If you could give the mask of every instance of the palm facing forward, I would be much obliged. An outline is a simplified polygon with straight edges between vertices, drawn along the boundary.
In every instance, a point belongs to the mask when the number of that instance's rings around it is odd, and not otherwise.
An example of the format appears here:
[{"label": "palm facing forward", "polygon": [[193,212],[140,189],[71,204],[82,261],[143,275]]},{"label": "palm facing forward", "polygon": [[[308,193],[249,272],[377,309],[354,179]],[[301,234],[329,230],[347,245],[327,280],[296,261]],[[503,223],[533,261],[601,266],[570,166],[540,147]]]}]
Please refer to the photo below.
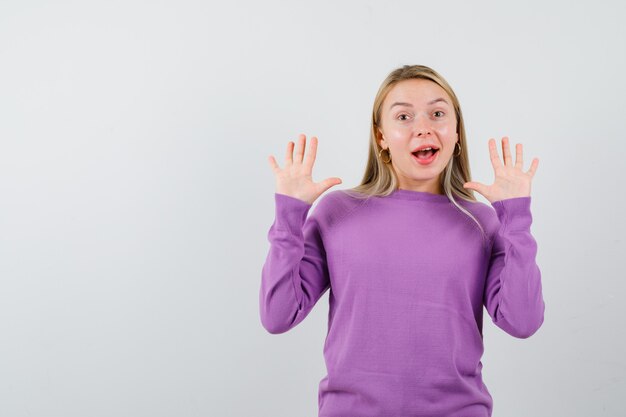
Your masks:
[{"label": "palm facing forward", "polygon": [[296,198],[311,204],[324,192],[331,187],[342,183],[341,179],[337,177],[331,177],[317,183],[313,182],[312,177],[312,171],[317,152],[317,148],[318,140],[316,136],[311,137],[310,145],[305,157],[306,139],[306,135],[300,133],[295,157],[293,156],[294,144],[291,140],[288,144],[287,151],[285,158],[285,168],[281,169],[272,155],[268,156],[268,160],[276,178],[276,192]]},{"label": "palm facing forward", "polygon": [[518,143],[516,146],[516,158],[514,164],[512,160],[509,144],[509,137],[502,137],[502,149],[504,164],[501,161],[496,148],[496,142],[493,138],[488,141],[491,162],[494,169],[495,177],[494,183],[490,186],[477,182],[472,181],[464,183],[463,188],[472,189],[480,193],[491,203],[504,199],[530,196],[531,186],[531,182],[537,169],[538,163],[538,158],[534,158],[528,171],[523,173],[522,145]]}]

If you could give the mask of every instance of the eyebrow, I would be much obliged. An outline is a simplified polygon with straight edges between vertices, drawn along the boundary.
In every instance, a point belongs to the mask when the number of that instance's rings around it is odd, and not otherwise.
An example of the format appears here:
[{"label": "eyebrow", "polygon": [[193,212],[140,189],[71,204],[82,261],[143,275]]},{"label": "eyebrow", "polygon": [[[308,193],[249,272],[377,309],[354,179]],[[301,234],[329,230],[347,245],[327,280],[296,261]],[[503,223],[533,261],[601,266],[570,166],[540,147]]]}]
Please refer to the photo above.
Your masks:
[{"label": "eyebrow", "polygon": [[[395,106],[400,105],[404,106],[413,107],[412,104],[404,102],[395,102],[388,108],[390,109],[394,107]],[[429,105],[435,104],[435,103],[439,102],[443,102],[447,104],[450,104],[443,98],[437,98],[427,103]]]}]

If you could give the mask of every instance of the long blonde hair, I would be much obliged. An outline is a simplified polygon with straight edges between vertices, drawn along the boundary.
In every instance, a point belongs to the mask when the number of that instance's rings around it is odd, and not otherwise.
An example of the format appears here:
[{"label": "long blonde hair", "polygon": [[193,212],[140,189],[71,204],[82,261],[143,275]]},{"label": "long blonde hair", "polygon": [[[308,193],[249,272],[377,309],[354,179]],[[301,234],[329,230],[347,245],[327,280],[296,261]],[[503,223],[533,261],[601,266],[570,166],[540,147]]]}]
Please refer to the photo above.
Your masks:
[{"label": "long blonde hair", "polygon": [[465,128],[459,101],[451,87],[443,77],[431,68],[421,65],[405,65],[392,71],[382,83],[377,93],[374,101],[371,121],[369,153],[365,171],[361,184],[345,191],[353,191],[356,198],[368,198],[372,196],[387,196],[398,188],[398,180],[395,173],[390,164],[384,163],[378,156],[381,148],[378,141],[382,105],[389,91],[400,81],[412,79],[426,79],[434,82],[444,89],[451,98],[455,112],[457,123],[457,132],[461,149],[460,155],[453,155],[439,178],[441,186],[451,203],[477,223],[485,239],[486,235],[481,223],[468,211],[457,202],[456,198],[468,201],[477,201],[472,190],[463,188],[463,184],[471,180],[471,175],[467,150]]}]

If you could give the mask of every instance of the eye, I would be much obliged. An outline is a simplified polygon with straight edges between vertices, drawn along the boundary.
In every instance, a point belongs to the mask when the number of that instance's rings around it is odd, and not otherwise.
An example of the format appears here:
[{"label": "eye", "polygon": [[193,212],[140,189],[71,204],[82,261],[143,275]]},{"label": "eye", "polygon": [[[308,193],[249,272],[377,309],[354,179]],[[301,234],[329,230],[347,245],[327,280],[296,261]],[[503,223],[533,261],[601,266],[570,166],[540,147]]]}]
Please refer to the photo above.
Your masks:
[{"label": "eye", "polygon": [[440,111],[436,111],[435,114],[436,115],[439,113],[442,115],[440,116],[435,116],[438,117],[443,117],[444,113],[445,112]]},{"label": "eye", "polygon": [[406,114],[401,114],[397,117],[402,121],[406,121],[408,119],[404,118],[406,119],[401,118],[405,116],[408,117],[408,115]]}]

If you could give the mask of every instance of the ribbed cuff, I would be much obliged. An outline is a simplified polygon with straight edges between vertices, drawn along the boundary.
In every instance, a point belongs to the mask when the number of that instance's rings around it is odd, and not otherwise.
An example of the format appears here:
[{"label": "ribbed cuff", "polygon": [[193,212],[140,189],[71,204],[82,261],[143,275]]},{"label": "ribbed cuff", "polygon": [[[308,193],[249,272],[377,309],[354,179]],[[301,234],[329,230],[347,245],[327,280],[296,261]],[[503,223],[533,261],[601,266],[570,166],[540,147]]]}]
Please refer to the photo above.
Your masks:
[{"label": "ribbed cuff", "polygon": [[302,200],[286,195],[278,193],[275,193],[275,225],[278,230],[286,230],[292,233],[297,234],[302,233],[302,228],[305,222],[308,212],[312,205]]},{"label": "ribbed cuff", "polygon": [[500,221],[506,230],[528,230],[532,224],[531,203],[531,196],[519,197],[505,199],[494,202],[490,204],[494,207]]}]

